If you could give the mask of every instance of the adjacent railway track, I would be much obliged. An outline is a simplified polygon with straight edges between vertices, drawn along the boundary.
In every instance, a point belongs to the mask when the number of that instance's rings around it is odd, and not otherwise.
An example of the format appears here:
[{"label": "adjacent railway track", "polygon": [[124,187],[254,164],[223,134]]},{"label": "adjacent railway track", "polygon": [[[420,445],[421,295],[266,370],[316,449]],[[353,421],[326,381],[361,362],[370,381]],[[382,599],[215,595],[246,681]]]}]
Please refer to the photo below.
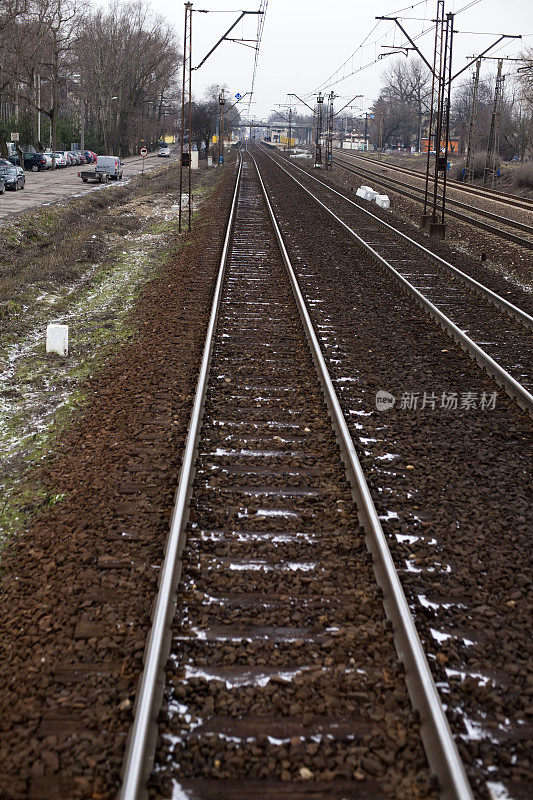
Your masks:
[{"label": "adjacent railway track", "polygon": [[[470,203],[460,201],[447,196],[447,214],[465,223],[483,230],[493,235],[511,242],[527,249],[533,249],[533,226],[484,209],[478,208]],[[333,162],[340,167],[364,178],[372,181],[376,184],[419,203],[424,203],[424,190],[420,188],[391,177],[386,177],[373,170],[366,169],[335,156]],[[523,231],[528,235],[522,236],[515,233],[514,229]],[[456,210],[452,207],[468,210],[468,214]],[[489,219],[498,224],[496,225],[486,222],[482,218]]]},{"label": "adjacent railway track", "polygon": [[[440,329],[415,308],[412,292],[398,292],[398,279],[388,270],[377,269],[375,256],[263,153],[258,158],[272,203],[308,302],[313,321],[376,504],[405,591],[442,697],[476,797],[488,800],[502,795],[526,799],[532,778],[527,743],[532,731],[524,705],[530,693],[527,683],[532,654],[527,629],[527,553],[530,549],[528,500],[530,473],[525,452],[532,424],[513,402],[500,395],[490,413],[483,401],[484,391],[495,396],[493,382],[453,344],[447,343]],[[377,398],[386,389],[387,411],[376,413]],[[506,287],[485,270],[490,286]],[[463,258],[464,268],[479,276],[474,264]],[[364,227],[361,217],[354,215],[352,227]],[[451,395],[464,399],[462,403],[447,404]],[[528,297],[515,293],[515,302]],[[337,215],[347,218],[339,205]]]},{"label": "adjacent railway track", "polygon": [[[248,155],[238,177],[207,336],[157,602],[126,764],[121,800],[144,797],[144,778],[154,750],[155,722],[161,699],[161,677],[172,627],[171,661],[155,769],[150,782],[150,796],[220,797],[301,796],[301,781],[323,797],[412,797],[417,783],[429,797],[433,791],[424,775],[418,731],[412,719],[384,615],[358,527],[354,496],[405,671],[410,694],[420,714],[423,740],[432,769],[439,777],[441,797],[473,797],[452,737],[332,383],[262,182]],[[181,575],[180,614],[172,623],[176,587]],[[400,756],[407,745],[412,754],[407,761]]]},{"label": "adjacent railway track", "polygon": [[[531,392],[533,376],[531,330],[533,326],[533,317],[401,232],[343,194],[293,163],[290,170],[268,154],[272,161],[366,250],[446,331],[453,338],[529,413],[533,414],[533,397]],[[493,306],[500,312],[495,314]]]},{"label": "adjacent railway track", "polygon": [[[533,200],[525,197],[521,197],[497,190],[473,186],[462,182],[452,180],[448,180],[448,185],[450,189],[454,189],[467,195],[477,196],[506,206],[529,211],[533,211]],[[359,162],[374,166],[379,169],[385,169],[401,173],[423,181],[426,179],[420,171],[392,164],[388,162],[378,161],[374,159],[338,149],[336,152],[341,154],[350,160]]]}]

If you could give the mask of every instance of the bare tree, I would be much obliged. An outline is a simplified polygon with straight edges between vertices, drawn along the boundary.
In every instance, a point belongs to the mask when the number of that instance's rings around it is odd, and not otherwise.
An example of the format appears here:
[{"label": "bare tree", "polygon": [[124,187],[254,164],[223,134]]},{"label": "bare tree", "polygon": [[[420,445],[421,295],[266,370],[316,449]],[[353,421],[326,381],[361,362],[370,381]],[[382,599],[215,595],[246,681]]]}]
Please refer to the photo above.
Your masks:
[{"label": "bare tree", "polygon": [[154,17],[142,6],[127,4],[91,14],[84,21],[77,45],[77,53],[82,89],[89,101],[89,113],[93,114],[102,138],[105,151],[111,149],[121,154],[131,150],[136,139],[144,139],[146,134],[153,135],[157,128],[161,131],[164,109],[170,105],[176,93],[175,79],[181,63],[173,30],[159,17]]},{"label": "bare tree", "polygon": [[419,150],[423,124],[428,113],[431,89],[429,72],[420,59],[405,61],[396,58],[382,74],[383,85],[380,95],[373,108],[375,120],[371,128],[371,137],[374,143],[378,145],[379,131],[383,142],[400,146],[409,146],[414,144]]}]

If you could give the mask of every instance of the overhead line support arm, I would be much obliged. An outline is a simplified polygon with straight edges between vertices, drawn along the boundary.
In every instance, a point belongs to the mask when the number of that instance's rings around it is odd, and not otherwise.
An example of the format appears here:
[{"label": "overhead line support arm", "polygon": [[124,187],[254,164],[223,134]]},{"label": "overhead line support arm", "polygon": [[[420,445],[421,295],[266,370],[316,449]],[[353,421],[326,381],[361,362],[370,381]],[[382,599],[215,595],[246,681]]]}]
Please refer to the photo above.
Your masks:
[{"label": "overhead line support arm", "polygon": [[517,39],[521,39],[523,37],[520,35],[507,35],[503,34],[492,44],[485,50],[470,61],[467,65],[454,75],[451,77],[450,81],[454,80],[471,66],[479,59],[481,58],[504,39],[507,38]]},{"label": "overhead line support arm", "polygon": [[227,39],[229,33],[235,28],[245,15],[258,15],[264,13],[261,11],[242,11],[240,15],[237,19],[224,34],[216,43],[202,60],[197,66],[192,69],[198,70],[223,41]]},{"label": "overhead line support arm", "polygon": [[393,17],[388,17],[383,16],[379,17],[376,17],[377,20],[394,21],[419,55],[430,71],[433,75],[433,69],[432,67],[423,54],[417,46],[414,41],[409,35],[405,29],[398,20],[397,18]]}]

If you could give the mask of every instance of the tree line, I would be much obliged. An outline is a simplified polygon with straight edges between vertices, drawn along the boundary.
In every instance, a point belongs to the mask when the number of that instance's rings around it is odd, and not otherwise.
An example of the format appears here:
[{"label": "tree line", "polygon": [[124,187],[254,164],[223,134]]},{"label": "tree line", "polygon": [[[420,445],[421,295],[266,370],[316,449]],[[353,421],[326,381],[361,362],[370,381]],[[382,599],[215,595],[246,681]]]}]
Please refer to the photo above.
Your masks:
[{"label": "tree line", "polygon": [[154,15],[142,4],[118,3],[106,9],[94,8],[83,2],[71,0],[0,0],[0,148],[4,157],[7,153],[6,143],[12,131],[19,133],[20,142],[40,150],[50,145],[52,150],[69,148],[72,142],[80,142],[83,124],[86,147],[95,151],[126,155],[138,151],[143,144],[152,144],[165,134],[176,132],[179,106],[178,75],[181,63],[181,56],[174,32],[164,19]]},{"label": "tree line", "polygon": [[[427,138],[431,92],[431,76],[422,61],[397,59],[382,73],[382,89],[371,110],[372,115],[369,138],[374,147],[421,149],[421,139]],[[533,48],[523,54],[523,59],[518,62],[504,62],[505,77],[502,100],[499,109],[499,130],[500,156],[505,160],[516,158],[524,161],[532,156],[533,146]],[[473,138],[473,149],[479,151],[486,150],[492,117],[495,86],[495,76],[487,74],[486,68],[479,81],[474,119]],[[466,77],[453,90],[450,118],[450,135],[459,142],[459,152],[464,152],[467,140],[474,86],[472,77]],[[492,61],[486,64],[496,64]]]},{"label": "tree line", "polygon": [[[373,149],[411,150],[420,151],[427,146],[431,99],[431,75],[421,59],[395,59],[381,75],[382,85],[378,96],[366,114],[347,111],[334,117],[333,135],[337,141],[345,139],[354,131]],[[531,159],[533,154],[533,48],[529,48],[518,62],[504,62],[504,86],[499,112],[499,156],[505,160],[517,159],[523,161]],[[486,68],[479,81],[475,107],[472,148],[474,152],[483,152],[487,149],[494,103],[495,83],[495,68]],[[470,116],[473,104],[473,81],[470,75],[453,88],[450,115],[450,138],[458,142],[458,154],[464,154],[467,142]],[[305,127],[315,135],[315,120],[312,115],[292,113],[292,123],[296,131],[298,126]],[[267,119],[269,123],[287,127],[287,113],[272,112]],[[326,127],[327,95],[323,107],[323,134]]]}]

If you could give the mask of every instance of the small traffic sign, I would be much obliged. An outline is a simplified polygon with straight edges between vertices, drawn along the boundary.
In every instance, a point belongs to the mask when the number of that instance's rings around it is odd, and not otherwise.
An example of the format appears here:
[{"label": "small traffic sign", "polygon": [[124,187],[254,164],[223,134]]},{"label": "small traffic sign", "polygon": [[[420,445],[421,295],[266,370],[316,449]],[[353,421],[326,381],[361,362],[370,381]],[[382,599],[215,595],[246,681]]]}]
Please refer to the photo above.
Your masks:
[{"label": "small traffic sign", "polygon": [[143,147],[140,151],[140,155],[144,158],[146,157],[148,153],[147,149]]},{"label": "small traffic sign", "polygon": [[236,99],[239,100],[241,99],[242,95],[240,93],[236,93],[235,96]]},{"label": "small traffic sign", "polygon": [[19,133],[17,132],[11,132],[11,141],[14,142],[18,142],[19,140]]}]

